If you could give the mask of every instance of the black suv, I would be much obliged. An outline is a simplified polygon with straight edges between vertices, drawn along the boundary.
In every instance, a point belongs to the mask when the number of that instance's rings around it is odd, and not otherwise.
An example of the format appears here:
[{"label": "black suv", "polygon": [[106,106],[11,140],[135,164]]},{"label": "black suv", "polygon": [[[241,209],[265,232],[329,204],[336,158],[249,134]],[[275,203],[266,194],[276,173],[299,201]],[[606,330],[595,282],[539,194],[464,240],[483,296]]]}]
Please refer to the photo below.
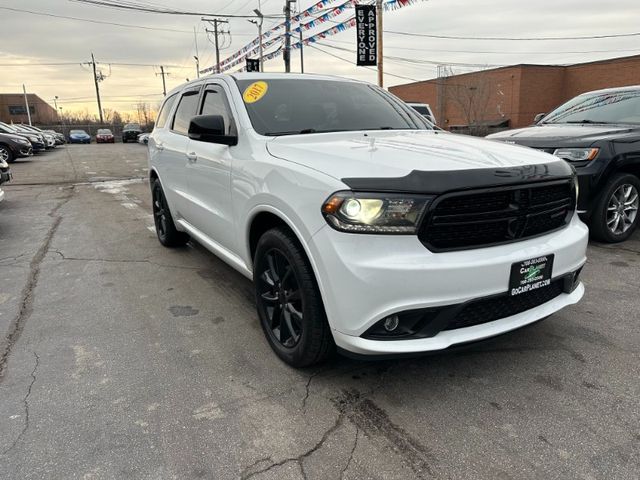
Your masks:
[{"label": "black suv", "polygon": [[534,148],[561,157],[575,167],[579,181],[579,193],[578,210],[582,218],[589,224],[592,235],[595,239],[606,242],[619,242],[628,239],[637,226],[639,219],[638,215],[640,184],[640,86],[607,89],[585,93],[570,100],[546,116],[541,114],[536,117],[538,123],[530,127],[491,134],[487,138]]},{"label": "black suv", "polygon": [[137,142],[138,135],[142,133],[142,131],[139,124],[135,123],[131,123],[125,125],[122,132],[122,140],[124,144],[130,141]]}]

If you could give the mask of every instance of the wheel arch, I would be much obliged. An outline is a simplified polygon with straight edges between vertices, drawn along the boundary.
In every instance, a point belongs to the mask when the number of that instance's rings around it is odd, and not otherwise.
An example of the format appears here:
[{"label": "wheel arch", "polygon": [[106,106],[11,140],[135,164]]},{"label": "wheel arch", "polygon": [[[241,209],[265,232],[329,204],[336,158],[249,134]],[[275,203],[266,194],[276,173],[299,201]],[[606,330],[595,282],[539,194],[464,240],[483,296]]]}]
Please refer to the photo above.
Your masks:
[{"label": "wheel arch", "polygon": [[296,227],[294,222],[282,211],[270,206],[261,206],[253,209],[248,216],[249,220],[247,224],[245,240],[246,249],[248,257],[247,263],[253,273],[253,263],[255,251],[260,236],[268,230],[279,226],[283,226],[293,234],[295,238],[301,246],[308,260],[314,275],[327,316],[330,327],[331,325],[331,319],[327,310],[326,291],[316,263],[315,258],[312,254],[309,245],[300,229]]}]

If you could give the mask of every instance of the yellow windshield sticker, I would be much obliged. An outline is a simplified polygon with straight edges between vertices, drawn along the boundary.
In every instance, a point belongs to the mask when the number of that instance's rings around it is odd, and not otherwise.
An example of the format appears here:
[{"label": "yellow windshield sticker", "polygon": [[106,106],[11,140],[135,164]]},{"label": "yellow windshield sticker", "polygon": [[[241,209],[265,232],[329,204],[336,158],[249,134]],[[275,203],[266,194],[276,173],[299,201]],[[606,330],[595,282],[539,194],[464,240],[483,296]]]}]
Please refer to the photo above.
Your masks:
[{"label": "yellow windshield sticker", "polygon": [[268,88],[268,84],[263,81],[257,81],[248,86],[245,90],[243,94],[243,99],[245,103],[249,104],[254,103],[262,99],[267,92]]}]

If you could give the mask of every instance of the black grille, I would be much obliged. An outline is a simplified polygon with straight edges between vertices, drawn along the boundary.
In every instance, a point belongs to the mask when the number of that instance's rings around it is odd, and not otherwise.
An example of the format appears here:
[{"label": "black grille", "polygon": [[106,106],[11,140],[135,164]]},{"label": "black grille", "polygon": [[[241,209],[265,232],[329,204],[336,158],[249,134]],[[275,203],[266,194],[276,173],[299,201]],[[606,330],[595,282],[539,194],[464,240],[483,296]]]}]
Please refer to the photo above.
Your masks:
[{"label": "black grille", "polygon": [[497,320],[518,314],[541,305],[559,296],[563,291],[563,284],[564,280],[560,279],[552,282],[549,286],[540,288],[520,295],[514,296],[503,295],[498,297],[473,301],[465,305],[462,309],[447,325],[443,330],[449,330],[473,326]]},{"label": "black grille", "polygon": [[433,251],[443,251],[476,248],[510,242],[543,234],[561,228],[567,224],[575,207],[575,194],[572,181],[564,180],[558,182],[538,184],[446,194],[435,201],[422,224],[419,235],[420,240]]}]

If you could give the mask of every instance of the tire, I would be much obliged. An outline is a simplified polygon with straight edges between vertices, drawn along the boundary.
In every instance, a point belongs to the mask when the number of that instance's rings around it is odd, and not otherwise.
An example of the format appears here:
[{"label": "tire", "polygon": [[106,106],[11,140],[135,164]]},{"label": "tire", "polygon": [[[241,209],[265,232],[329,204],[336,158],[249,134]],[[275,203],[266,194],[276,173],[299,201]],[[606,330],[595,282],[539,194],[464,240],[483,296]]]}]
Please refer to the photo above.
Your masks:
[{"label": "tire", "polygon": [[184,232],[180,232],[176,228],[170,211],[159,179],[155,179],[152,183],[152,204],[155,227],[158,239],[163,246],[171,248],[184,246],[190,239],[189,235]]},{"label": "tire", "polygon": [[15,161],[15,157],[13,153],[10,148],[4,145],[0,145],[0,159],[3,159],[7,161],[7,163],[12,163]]},{"label": "tire", "polygon": [[[640,180],[635,175],[624,173],[619,173],[612,176],[604,187],[600,196],[596,203],[590,223],[591,231],[593,238],[599,241],[609,243],[618,243],[626,240],[632,235],[638,224],[639,218],[638,213],[640,189]],[[617,206],[619,210],[614,210]]]},{"label": "tire", "polygon": [[303,249],[295,237],[286,228],[275,228],[264,233],[258,242],[254,259],[254,281],[256,293],[256,303],[261,325],[269,344],[278,357],[288,364],[296,368],[307,367],[324,361],[332,355],[335,347],[319,290],[313,271]]}]

